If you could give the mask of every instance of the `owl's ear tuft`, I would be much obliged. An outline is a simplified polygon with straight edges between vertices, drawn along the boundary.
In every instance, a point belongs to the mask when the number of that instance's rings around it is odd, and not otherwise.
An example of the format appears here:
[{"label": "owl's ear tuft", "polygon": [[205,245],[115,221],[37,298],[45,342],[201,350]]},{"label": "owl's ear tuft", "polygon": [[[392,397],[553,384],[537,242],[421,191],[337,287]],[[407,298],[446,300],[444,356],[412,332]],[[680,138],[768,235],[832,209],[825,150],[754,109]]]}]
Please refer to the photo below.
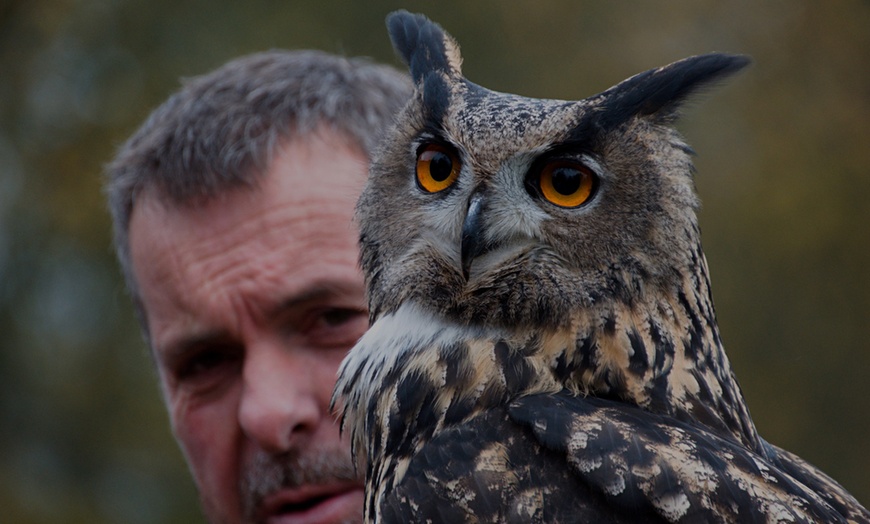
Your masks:
[{"label": "owl's ear tuft", "polygon": [[389,34],[394,48],[408,67],[415,83],[421,85],[430,72],[439,71],[450,77],[461,77],[461,56],[457,42],[437,24],[420,14],[413,14],[403,10],[399,10],[389,14],[386,21]]},{"label": "owl's ear tuft", "polygon": [[600,94],[601,101],[599,126],[606,129],[612,129],[633,117],[651,117],[660,122],[671,122],[677,117],[681,106],[690,96],[743,69],[751,62],[747,56],[714,53],[687,58],[663,67],[635,75]]}]

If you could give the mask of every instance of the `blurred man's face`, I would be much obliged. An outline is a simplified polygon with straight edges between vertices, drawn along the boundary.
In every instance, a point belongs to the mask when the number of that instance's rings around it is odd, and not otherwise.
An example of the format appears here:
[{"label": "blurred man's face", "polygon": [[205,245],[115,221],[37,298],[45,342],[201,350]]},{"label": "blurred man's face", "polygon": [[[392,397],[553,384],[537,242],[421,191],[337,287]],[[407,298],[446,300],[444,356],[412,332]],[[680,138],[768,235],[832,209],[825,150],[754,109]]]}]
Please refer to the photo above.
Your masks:
[{"label": "blurred man's face", "polygon": [[155,192],[139,196],[130,225],[131,257],[148,319],[148,328],[173,429],[190,465],[208,518],[214,522],[335,522],[360,520],[363,503],[362,486],[350,462],[349,448],[328,408],[339,362],[367,327],[363,282],[357,266],[357,232],[350,219],[367,172],[366,158],[327,131],[281,148],[258,189],[238,189],[198,207],[174,207]]}]

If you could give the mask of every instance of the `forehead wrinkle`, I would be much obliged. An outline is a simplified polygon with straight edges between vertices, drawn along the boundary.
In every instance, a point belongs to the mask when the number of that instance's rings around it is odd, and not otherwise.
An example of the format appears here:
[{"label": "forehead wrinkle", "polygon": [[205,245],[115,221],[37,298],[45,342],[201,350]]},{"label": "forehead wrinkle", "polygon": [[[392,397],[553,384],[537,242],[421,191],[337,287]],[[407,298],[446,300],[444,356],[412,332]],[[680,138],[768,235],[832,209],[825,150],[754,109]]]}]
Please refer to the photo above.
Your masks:
[{"label": "forehead wrinkle", "polygon": [[[328,209],[303,209],[299,207],[282,203],[274,203],[257,216],[247,217],[239,221],[234,221],[216,230],[213,235],[192,238],[186,245],[186,249],[178,252],[179,260],[195,273],[203,275],[205,280],[218,280],[221,275],[231,276],[242,273],[250,269],[271,269],[274,261],[272,256],[258,257],[257,262],[263,261],[262,268],[260,264],[241,264],[225,255],[240,250],[244,250],[265,254],[270,254],[279,250],[300,252],[304,257],[305,249],[293,249],[297,244],[302,247],[315,237],[332,236],[330,231],[315,231],[310,227],[319,217],[331,215]],[[281,234],[291,228],[294,232],[293,237]]]},{"label": "forehead wrinkle", "polygon": [[[154,262],[145,264],[155,280],[168,279],[176,290],[176,299],[195,315],[194,305],[205,299],[223,301],[228,293],[262,297],[258,308],[272,307],[279,298],[261,291],[294,293],[308,282],[292,282],[288,274],[287,260],[295,260],[294,264],[320,268],[319,271],[347,266],[356,270],[355,236],[349,219],[336,228],[336,212],[348,212],[337,203],[318,205],[292,205],[276,202],[258,208],[256,213],[238,219],[231,217],[224,222],[208,213],[173,208],[157,210],[158,220],[147,234],[154,240],[151,252],[144,254]],[[341,246],[348,249],[323,249],[321,245]],[[164,256],[168,262],[160,262],[159,256]],[[226,208],[226,202],[215,203]],[[249,198],[259,198],[254,192]],[[316,227],[328,224],[328,228]]]}]

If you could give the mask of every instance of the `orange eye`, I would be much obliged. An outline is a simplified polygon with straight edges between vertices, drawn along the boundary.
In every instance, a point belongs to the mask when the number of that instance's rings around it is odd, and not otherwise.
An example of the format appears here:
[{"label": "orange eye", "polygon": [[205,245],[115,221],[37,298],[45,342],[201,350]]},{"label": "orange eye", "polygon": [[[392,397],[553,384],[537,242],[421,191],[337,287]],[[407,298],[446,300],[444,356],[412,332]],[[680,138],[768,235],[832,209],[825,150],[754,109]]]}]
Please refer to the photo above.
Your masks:
[{"label": "orange eye", "polygon": [[596,185],[596,178],[590,169],[580,163],[568,161],[555,161],[544,166],[539,175],[539,184],[541,195],[548,201],[558,206],[568,208],[575,208],[588,201],[592,195]]},{"label": "orange eye", "polygon": [[457,179],[460,171],[461,165],[456,155],[445,147],[435,144],[427,144],[420,149],[418,153],[416,167],[417,182],[421,188],[428,192],[433,193],[439,192],[451,186]]}]

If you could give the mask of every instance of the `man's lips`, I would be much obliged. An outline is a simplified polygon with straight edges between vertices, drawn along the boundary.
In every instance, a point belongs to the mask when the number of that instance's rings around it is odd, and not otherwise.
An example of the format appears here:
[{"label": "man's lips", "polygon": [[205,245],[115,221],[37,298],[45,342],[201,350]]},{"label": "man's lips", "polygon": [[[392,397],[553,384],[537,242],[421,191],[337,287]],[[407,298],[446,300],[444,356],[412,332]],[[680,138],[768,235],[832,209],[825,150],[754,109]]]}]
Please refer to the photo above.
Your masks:
[{"label": "man's lips", "polygon": [[288,488],[280,490],[264,498],[260,505],[259,520],[272,524],[309,524],[333,522],[343,520],[351,516],[361,517],[363,506],[363,489],[356,483],[344,482],[324,485],[306,485],[296,488]]}]

